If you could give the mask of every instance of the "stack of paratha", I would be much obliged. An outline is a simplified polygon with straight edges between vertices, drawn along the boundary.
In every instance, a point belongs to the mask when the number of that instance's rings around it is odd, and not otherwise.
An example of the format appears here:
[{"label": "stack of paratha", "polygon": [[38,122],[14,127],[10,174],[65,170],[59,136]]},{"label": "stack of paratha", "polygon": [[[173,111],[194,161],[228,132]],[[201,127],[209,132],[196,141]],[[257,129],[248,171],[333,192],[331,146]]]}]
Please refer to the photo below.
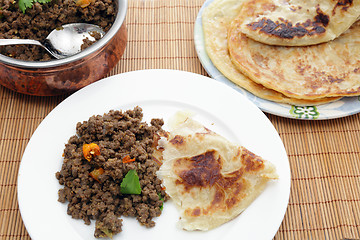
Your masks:
[{"label": "stack of paratha", "polygon": [[229,79],[255,95],[268,100],[295,105],[317,105],[337,100],[345,96],[355,96],[360,95],[360,24],[357,20],[360,15],[360,0],[345,1],[341,0],[321,0],[317,1],[305,0],[215,0],[203,11],[202,18],[206,50],[214,65]]}]

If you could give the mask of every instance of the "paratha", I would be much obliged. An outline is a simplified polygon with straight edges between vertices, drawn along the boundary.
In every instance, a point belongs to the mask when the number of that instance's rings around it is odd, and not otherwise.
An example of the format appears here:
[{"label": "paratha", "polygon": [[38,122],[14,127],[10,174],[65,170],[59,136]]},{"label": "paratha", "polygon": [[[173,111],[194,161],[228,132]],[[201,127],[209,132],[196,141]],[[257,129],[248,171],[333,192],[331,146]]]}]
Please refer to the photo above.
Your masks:
[{"label": "paratha", "polygon": [[336,38],[348,29],[357,19],[360,15],[360,0],[261,0],[247,0],[244,4],[238,16],[239,27],[242,33],[246,34],[251,39],[270,45],[295,46],[305,46],[327,42]]},{"label": "paratha", "polygon": [[244,0],[216,0],[204,9],[202,16],[202,22],[204,34],[205,46],[206,51],[212,62],[221,73],[231,81],[258,97],[271,101],[301,106],[302,105],[317,105],[331,102],[339,99],[339,97],[333,98],[325,98],[313,100],[307,100],[288,97],[276,91],[267,88],[262,85],[255,82],[240,72],[232,62],[229,54],[227,38],[228,28],[232,20],[236,17],[240,10]]},{"label": "paratha", "polygon": [[175,128],[171,130],[167,140],[163,145],[163,162],[157,174],[162,179],[167,192],[177,207],[180,213],[180,227],[186,230],[210,230],[227,222],[239,215],[264,190],[269,180],[278,178],[274,165],[251,152],[244,147],[231,143],[223,137],[210,130],[191,118],[185,118],[177,122]]},{"label": "paratha", "polygon": [[228,46],[232,60],[236,67],[253,80],[266,87],[282,93],[290,98],[312,99],[341,96],[355,96],[360,94],[360,22],[354,23],[350,29],[334,40],[327,43],[303,47],[294,47],[272,46],[255,41],[242,34],[239,28],[239,22],[235,19],[232,24],[228,38]]}]

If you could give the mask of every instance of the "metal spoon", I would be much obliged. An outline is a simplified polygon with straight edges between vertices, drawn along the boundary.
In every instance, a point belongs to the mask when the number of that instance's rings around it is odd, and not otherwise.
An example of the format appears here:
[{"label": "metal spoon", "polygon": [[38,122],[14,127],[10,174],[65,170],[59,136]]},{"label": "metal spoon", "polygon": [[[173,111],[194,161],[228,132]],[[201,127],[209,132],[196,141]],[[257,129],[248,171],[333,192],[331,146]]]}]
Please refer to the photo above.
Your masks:
[{"label": "metal spoon", "polygon": [[85,44],[83,40],[87,38],[91,41],[96,41],[94,35],[98,33],[100,34],[101,38],[106,34],[99,26],[83,23],[73,23],[71,24],[66,24],[59,28],[55,29],[47,36],[45,40],[41,41],[34,40],[28,39],[0,39],[0,45],[8,45],[29,44],[42,46],[44,48],[53,56],[58,59],[60,59],[68,57],[78,53],[82,50],[80,45]]}]

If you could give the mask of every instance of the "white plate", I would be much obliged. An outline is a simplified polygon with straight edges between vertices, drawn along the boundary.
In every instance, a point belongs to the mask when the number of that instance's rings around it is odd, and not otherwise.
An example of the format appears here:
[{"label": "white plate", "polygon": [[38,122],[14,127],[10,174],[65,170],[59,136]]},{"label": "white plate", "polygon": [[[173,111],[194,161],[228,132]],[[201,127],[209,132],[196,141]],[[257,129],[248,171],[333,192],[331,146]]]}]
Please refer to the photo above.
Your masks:
[{"label": "white plate", "polygon": [[178,110],[189,110],[196,114],[194,118],[209,128],[235,142],[242,144],[250,150],[275,164],[280,177],[278,181],[269,184],[266,189],[253,203],[247,210],[234,220],[218,228],[208,232],[187,232],[176,228],[176,223],[179,216],[171,201],[166,203],[162,215],[155,219],[156,226],[150,229],[140,226],[135,219],[125,219],[122,232],[113,238],[122,240],[139,239],[159,240],[164,239],[187,239],[206,240],[230,238],[249,239],[271,239],[277,231],[282,221],[287,207],[290,189],[290,171],[287,156],[282,141],[271,123],[257,107],[236,91],[219,82],[204,76],[186,72],[171,70],[143,70],[113,76],[94,83],[78,91],[66,99],[50,112],[35,131],[26,148],[20,166],[18,178],[18,198],[21,214],[26,227],[31,237],[35,240],[62,239],[93,239],[94,223],[89,226],[85,225],[82,220],[73,220],[66,212],[67,204],[58,203],[58,191],[61,187],[55,177],[55,173],[61,169],[64,145],[75,132],[76,122],[87,120],[92,115],[105,113],[112,109],[128,110],[138,105],[143,108],[144,118],[148,123],[151,118],[163,118],[165,121]]},{"label": "white plate", "polygon": [[254,103],[258,107],[265,112],[284,117],[291,118],[311,120],[316,120],[339,118],[355,114],[360,112],[360,97],[345,97],[336,102],[315,106],[294,106],[287,104],[278,103],[263,99],[256,96],[242,88],[239,87],[227,78],[214,66],[206,52],[205,47],[205,43],[203,34],[202,21],[201,19],[203,10],[214,0],[207,0],[203,5],[199,12],[195,22],[194,33],[194,37],[196,50],[201,63],[209,75],[215,79],[226,84],[235,89]]}]

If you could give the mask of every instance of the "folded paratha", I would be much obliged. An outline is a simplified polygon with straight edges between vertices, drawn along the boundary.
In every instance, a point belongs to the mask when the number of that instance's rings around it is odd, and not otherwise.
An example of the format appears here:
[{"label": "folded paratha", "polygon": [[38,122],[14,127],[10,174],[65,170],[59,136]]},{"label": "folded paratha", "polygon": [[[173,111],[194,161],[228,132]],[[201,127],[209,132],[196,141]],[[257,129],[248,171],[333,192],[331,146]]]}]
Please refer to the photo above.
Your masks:
[{"label": "folded paratha", "polygon": [[176,123],[164,145],[163,162],[157,174],[162,179],[168,193],[180,212],[181,218],[179,222],[181,227],[186,230],[209,230],[219,226],[231,220],[243,212],[264,189],[270,180],[279,178],[274,165],[258,156],[241,146],[232,143],[190,118],[186,118]]},{"label": "folded paratha", "polygon": [[228,45],[231,58],[236,67],[250,78],[258,83],[292,98],[309,99],[315,99],[327,97],[346,96],[355,96],[360,94],[360,22],[353,23],[350,29],[334,40],[326,43],[303,47],[287,47],[266,45],[251,39],[242,34],[239,26],[242,23],[235,19],[231,25],[228,40]]},{"label": "folded paratha", "polygon": [[348,29],[357,19],[360,15],[360,0],[292,0],[247,0],[244,4],[238,16],[239,27],[242,33],[246,34],[249,38],[263,43],[272,45],[295,46],[300,46],[311,45],[330,41],[336,38]]},{"label": "folded paratha", "polygon": [[300,106],[305,105],[317,105],[331,102],[340,99],[339,97],[331,98],[324,98],[313,100],[298,99],[285,96],[281,93],[265,87],[262,85],[255,82],[240,72],[232,62],[229,54],[227,38],[228,31],[228,27],[233,19],[237,16],[245,0],[215,0],[205,9],[202,15],[202,22],[204,34],[205,46],[206,51],[212,62],[221,73],[233,82],[258,97],[275,102],[284,103]]}]

